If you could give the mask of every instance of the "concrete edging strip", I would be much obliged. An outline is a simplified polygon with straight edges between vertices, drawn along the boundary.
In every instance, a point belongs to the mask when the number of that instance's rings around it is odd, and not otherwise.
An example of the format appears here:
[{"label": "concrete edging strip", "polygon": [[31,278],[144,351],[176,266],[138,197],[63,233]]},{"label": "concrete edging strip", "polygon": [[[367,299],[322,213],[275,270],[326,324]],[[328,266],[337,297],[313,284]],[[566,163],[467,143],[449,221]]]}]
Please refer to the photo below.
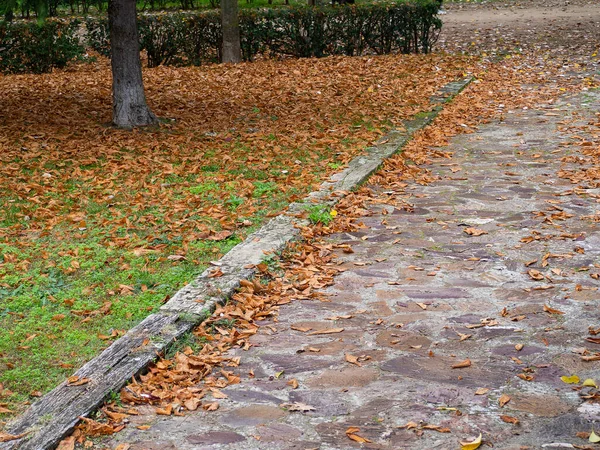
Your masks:
[{"label": "concrete edging strip", "polygon": [[383,161],[399,151],[412,137],[414,133],[428,125],[441,111],[441,104],[447,103],[472,81],[472,76],[446,84],[431,101],[434,109],[418,118],[405,123],[406,131],[392,131],[381,140],[382,144],[367,148],[364,153],[354,158],[346,169],[334,175],[317,190],[307,196],[304,203],[291,204],[287,211],[274,218],[231,250],[219,260],[219,267],[224,275],[217,278],[208,277],[214,268],[208,268],[192,282],[180,290],[156,313],[149,316],[76,372],[76,377],[89,379],[88,383],[78,386],[69,386],[66,381],[37,401],[23,414],[5,426],[5,432],[14,435],[26,434],[20,439],[0,443],[0,450],[42,450],[55,448],[61,440],[71,432],[82,416],[86,416],[98,408],[110,393],[118,391],[134,376],[140,373],[163,351],[179,337],[197,326],[214,311],[217,305],[223,303],[235,293],[241,279],[253,278],[254,270],[246,267],[258,264],[263,260],[265,253],[281,251],[288,243],[299,235],[298,225],[306,225],[307,221],[294,217],[302,212],[305,205],[316,202],[333,207],[342,196],[332,197],[332,193],[352,191],[366,180],[380,167]]}]

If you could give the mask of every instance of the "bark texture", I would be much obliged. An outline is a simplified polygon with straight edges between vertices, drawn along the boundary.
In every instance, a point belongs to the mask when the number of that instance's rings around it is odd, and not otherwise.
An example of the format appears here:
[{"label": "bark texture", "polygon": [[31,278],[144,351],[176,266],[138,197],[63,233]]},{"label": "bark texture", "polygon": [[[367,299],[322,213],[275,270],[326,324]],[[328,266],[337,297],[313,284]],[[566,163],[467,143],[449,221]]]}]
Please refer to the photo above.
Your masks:
[{"label": "bark texture", "polygon": [[117,127],[128,128],[150,125],[158,123],[156,116],[151,112],[147,105],[143,85],[136,16],[136,7],[135,0],[111,0],[109,6],[109,17],[111,48],[111,60],[113,80],[113,122]]},{"label": "bark texture", "polygon": [[221,13],[223,40],[222,57],[222,63],[237,63],[241,62],[240,34],[239,30],[238,7],[238,0],[221,0]]}]

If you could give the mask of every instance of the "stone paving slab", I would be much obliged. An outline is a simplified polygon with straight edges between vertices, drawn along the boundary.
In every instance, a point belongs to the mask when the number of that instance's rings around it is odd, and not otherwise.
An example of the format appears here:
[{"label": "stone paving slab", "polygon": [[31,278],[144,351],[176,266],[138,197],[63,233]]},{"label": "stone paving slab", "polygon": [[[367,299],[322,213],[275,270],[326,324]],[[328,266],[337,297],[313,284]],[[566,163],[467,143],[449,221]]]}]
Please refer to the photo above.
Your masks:
[{"label": "stone paving slab", "polygon": [[[563,195],[575,187],[555,174],[564,166],[559,159],[575,150],[562,144],[567,138],[557,131],[557,124],[576,110],[584,122],[600,109],[600,93],[587,94],[558,104],[558,116],[545,116],[545,109],[520,111],[507,115],[507,121],[483,126],[475,133],[454,138],[449,147],[455,158],[435,160],[429,169],[439,179],[428,186],[412,185],[394,194],[409,199],[415,208],[414,214],[381,205],[373,206],[374,214],[364,220],[368,228],[359,233],[344,233],[329,237],[333,242],[350,244],[355,253],[337,255],[345,270],[327,291],[330,301],[298,301],[281,307],[278,319],[253,337],[251,350],[232,352],[241,356],[242,383],[223,390],[229,398],[221,401],[219,410],[166,418],[154,415],[150,407],[131,421],[152,426],[144,432],[132,426],[104,442],[108,448],[127,442],[131,450],[154,449],[393,449],[459,449],[459,441],[482,433],[486,442],[500,449],[569,448],[568,444],[590,445],[575,434],[590,431],[600,418],[600,404],[585,402],[559,377],[572,374],[600,381],[600,362],[585,362],[571,350],[585,346],[595,351],[595,345],[585,341],[588,326],[600,326],[599,281],[589,276],[600,271],[600,235],[597,221],[579,218],[599,211],[598,199],[588,195]],[[450,428],[450,434],[424,429],[422,434],[401,427],[412,420]],[[574,216],[552,224],[535,214],[540,211],[556,212],[555,206]],[[341,326],[345,331],[330,335],[306,335],[291,326],[319,329]],[[527,273],[526,261],[539,260],[532,266],[553,280],[534,281]],[[558,236],[566,232],[569,236],[525,243],[520,240],[534,232]],[[361,428],[358,434],[372,442],[361,444],[349,440],[345,432],[350,425]],[[296,402],[315,408],[307,413],[290,412],[279,405]],[[488,232],[478,237],[464,233],[469,225]],[[568,255],[549,259],[548,268],[540,265],[545,253]],[[346,361],[346,354],[363,357],[360,367]],[[502,421],[501,414],[519,418],[518,426]],[[469,358],[471,367],[452,369],[452,365]],[[561,315],[544,312],[544,304],[565,312]],[[499,398],[507,394],[511,400],[501,408]],[[292,378],[300,383],[296,390],[286,383]],[[327,319],[351,314],[350,319]],[[562,269],[559,276],[549,269]]]}]

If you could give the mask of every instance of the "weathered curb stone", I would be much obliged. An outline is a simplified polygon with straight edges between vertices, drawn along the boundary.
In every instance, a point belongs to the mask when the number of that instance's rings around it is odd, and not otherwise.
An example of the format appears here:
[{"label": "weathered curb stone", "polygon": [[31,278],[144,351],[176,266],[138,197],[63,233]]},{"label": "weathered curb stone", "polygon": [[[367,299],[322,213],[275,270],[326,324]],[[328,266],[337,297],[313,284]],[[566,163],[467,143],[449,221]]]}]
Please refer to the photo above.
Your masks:
[{"label": "weathered curb stone", "polygon": [[415,119],[404,123],[406,131],[392,131],[380,140],[381,144],[367,148],[365,152],[351,161],[346,169],[334,175],[317,190],[307,196],[304,203],[291,204],[287,211],[274,218],[221,258],[219,262],[223,276],[216,278],[209,277],[213,268],[207,269],[192,282],[177,292],[156,314],[152,314],[75,373],[80,379],[89,378],[89,382],[80,386],[69,386],[64,382],[36,402],[23,414],[5,426],[5,432],[16,435],[27,433],[22,439],[0,443],[0,450],[42,450],[55,448],[61,440],[71,432],[81,417],[88,415],[98,407],[110,393],[117,391],[140,372],[181,335],[193,329],[210,315],[218,305],[223,303],[238,289],[240,280],[251,278],[254,274],[254,269],[244,268],[260,263],[266,253],[279,252],[299,234],[298,226],[307,225],[306,221],[296,216],[303,211],[306,204],[318,202],[332,207],[343,197],[344,193],[355,189],[380,167],[384,160],[401,150],[417,131],[428,125],[441,112],[442,104],[447,103],[470,83],[473,78],[469,77],[448,84],[441,88],[437,95],[431,98],[432,110]]}]

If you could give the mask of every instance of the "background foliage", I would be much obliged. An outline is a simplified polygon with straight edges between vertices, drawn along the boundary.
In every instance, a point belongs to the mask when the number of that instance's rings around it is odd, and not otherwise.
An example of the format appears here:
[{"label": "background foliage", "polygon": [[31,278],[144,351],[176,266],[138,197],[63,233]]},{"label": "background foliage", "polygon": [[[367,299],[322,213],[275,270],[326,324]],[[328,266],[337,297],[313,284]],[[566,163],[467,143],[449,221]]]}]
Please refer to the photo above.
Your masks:
[{"label": "background foliage", "polygon": [[[247,61],[261,55],[272,57],[321,57],[331,55],[355,55],[401,53],[428,53],[435,42],[442,24],[437,14],[440,2],[430,0],[412,0],[407,2],[349,5],[335,7],[323,6],[316,7],[296,6],[274,9],[248,9],[240,11],[240,29],[243,58]],[[82,54],[87,46],[107,57],[110,53],[108,22],[105,18],[89,17],[82,27],[80,21],[50,21],[42,24],[24,23],[5,23],[0,26],[0,69],[4,72],[46,72],[55,67],[63,67],[70,60]],[[146,53],[149,68],[163,65],[199,65],[203,63],[219,61],[222,38],[219,11],[144,14],[139,17],[140,46]]]}]

